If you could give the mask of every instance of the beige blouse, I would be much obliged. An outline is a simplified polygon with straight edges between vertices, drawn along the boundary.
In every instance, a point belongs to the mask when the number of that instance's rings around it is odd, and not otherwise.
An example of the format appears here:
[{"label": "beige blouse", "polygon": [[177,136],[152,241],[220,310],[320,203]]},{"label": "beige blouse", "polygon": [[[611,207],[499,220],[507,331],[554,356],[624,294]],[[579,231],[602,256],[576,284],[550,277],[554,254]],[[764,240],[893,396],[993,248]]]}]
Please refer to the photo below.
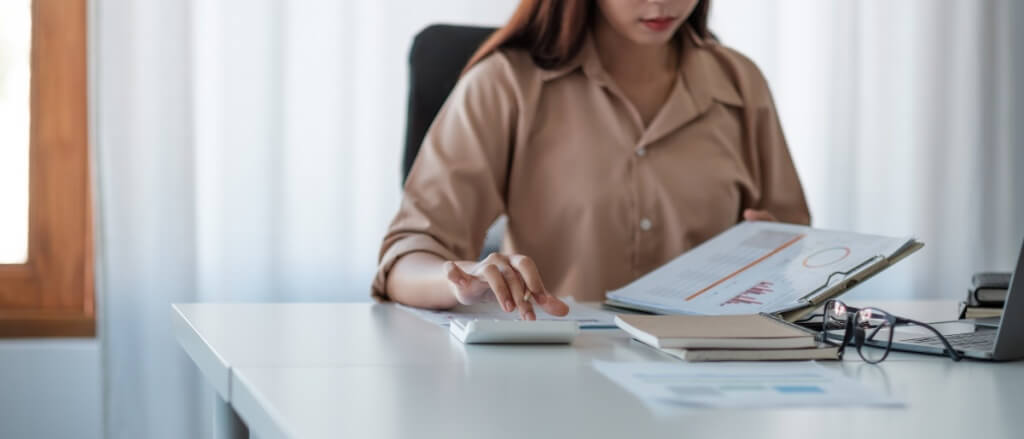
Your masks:
[{"label": "beige blouse", "polygon": [[502,252],[524,254],[534,259],[547,289],[560,296],[574,296],[578,300],[603,300],[606,291],[622,286],[741,221],[743,208],[765,209],[784,222],[809,224],[809,211],[764,77],[748,58],[712,40],[703,40],[691,32],[683,45],[679,76],[666,103],[648,126],[602,67],[590,37],[577,57],[563,68],[545,71],[535,65],[525,50],[500,50],[475,66],[459,81],[429,130],[406,183],[401,206],[382,243],[378,273],[371,288],[375,298],[386,299],[386,277],[397,259],[410,252],[427,251],[448,260],[476,260],[489,225],[503,213],[509,218]]}]

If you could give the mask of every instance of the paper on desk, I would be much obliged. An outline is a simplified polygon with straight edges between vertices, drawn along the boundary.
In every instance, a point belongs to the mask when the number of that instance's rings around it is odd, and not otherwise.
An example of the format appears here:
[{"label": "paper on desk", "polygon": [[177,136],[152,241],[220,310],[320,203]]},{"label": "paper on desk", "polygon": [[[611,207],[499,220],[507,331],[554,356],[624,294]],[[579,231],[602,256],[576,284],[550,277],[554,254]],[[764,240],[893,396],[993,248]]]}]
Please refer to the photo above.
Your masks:
[{"label": "paper on desk", "polygon": [[[448,326],[452,319],[467,319],[520,320],[518,312],[504,312],[496,302],[488,302],[474,305],[460,305],[448,310],[438,311],[399,305],[398,306],[409,311],[430,322],[444,326]],[[569,307],[570,311],[566,316],[558,317],[548,314],[538,307],[533,307],[538,320],[566,320],[579,322],[580,328],[615,328],[614,318],[615,314],[589,306],[578,304],[571,297],[562,299]]]},{"label": "paper on desk", "polygon": [[595,369],[645,402],[654,404],[655,408],[675,407],[696,408],[771,408],[804,407],[903,406],[902,402],[869,388],[858,382],[812,362],[752,363],[717,363],[713,364],[672,362],[616,362],[594,361]]},{"label": "paper on desk", "polygon": [[804,226],[767,222],[744,222],[733,227],[622,288],[608,293],[607,297],[614,301],[644,309],[668,313],[713,315],[734,314],[776,313],[805,306],[803,298],[831,280],[835,282],[844,278],[837,273],[855,273],[871,265],[871,261],[892,256],[914,241],[909,238],[896,238],[839,231],[816,229]]}]

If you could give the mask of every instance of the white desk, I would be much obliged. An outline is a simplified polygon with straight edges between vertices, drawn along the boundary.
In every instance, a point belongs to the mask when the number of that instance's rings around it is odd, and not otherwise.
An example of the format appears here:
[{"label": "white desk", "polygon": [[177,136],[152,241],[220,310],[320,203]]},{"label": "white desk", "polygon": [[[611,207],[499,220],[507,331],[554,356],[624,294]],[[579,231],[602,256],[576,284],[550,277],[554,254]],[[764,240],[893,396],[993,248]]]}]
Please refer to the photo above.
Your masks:
[{"label": "white desk", "polygon": [[[629,393],[590,368],[594,359],[628,361],[674,361],[614,330],[584,331],[572,346],[465,346],[448,336],[447,331],[390,305],[356,304],[184,304],[173,307],[177,339],[218,394],[218,434],[243,438],[248,429],[259,437],[514,437],[518,439],[536,434],[548,437],[631,437],[723,434],[727,437],[753,433],[761,437],[789,437],[830,431],[838,437],[863,437],[865,430],[915,437],[1015,437],[1024,427],[1024,418],[1013,415],[1024,400],[1024,363],[992,364],[897,353],[879,367],[863,364],[855,353],[842,362],[824,363],[908,401],[906,409],[730,410],[683,412],[671,417],[657,417]],[[953,317],[956,310],[953,302],[875,303],[897,314],[929,320]]]}]

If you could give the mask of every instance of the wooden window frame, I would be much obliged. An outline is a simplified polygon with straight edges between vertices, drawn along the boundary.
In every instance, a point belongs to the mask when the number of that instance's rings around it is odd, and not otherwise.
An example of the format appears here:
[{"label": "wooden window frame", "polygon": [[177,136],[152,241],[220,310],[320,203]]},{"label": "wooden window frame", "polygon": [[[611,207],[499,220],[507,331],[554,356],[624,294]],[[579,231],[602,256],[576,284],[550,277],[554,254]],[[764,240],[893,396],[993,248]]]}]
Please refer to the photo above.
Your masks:
[{"label": "wooden window frame", "polygon": [[0,265],[0,337],[51,337],[60,336],[95,337],[94,275],[88,142],[86,60],[86,0],[32,0],[29,168],[29,212],[28,255],[26,263]]}]

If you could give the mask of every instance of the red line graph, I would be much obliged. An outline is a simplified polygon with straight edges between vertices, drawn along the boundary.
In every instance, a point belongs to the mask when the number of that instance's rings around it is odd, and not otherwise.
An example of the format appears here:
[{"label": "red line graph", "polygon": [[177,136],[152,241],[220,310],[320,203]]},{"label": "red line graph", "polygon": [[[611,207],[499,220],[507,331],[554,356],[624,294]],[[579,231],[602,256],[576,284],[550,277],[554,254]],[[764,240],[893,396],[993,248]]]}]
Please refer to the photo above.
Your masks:
[{"label": "red line graph", "polygon": [[685,301],[689,301],[704,293],[760,263],[790,246],[807,235],[797,235],[797,236],[745,266],[716,281],[715,282],[685,298]]},{"label": "red line graph", "polygon": [[759,305],[764,303],[757,300],[757,296],[767,294],[773,292],[773,282],[762,281],[739,294],[720,304],[720,306],[739,304],[755,304]]}]

